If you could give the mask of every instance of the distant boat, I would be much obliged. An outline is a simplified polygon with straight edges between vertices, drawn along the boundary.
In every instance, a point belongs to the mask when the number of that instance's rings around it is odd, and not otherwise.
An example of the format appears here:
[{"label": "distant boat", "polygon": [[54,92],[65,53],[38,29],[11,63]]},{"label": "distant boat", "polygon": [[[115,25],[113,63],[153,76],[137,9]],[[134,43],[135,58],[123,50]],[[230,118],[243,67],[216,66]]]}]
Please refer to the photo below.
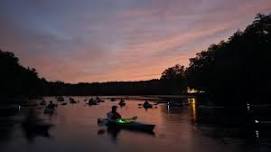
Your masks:
[{"label": "distant boat", "polygon": [[53,114],[57,106],[57,104],[53,104],[51,100],[50,103],[46,106],[44,110],[44,114]]},{"label": "distant boat", "polygon": [[60,105],[68,105],[66,104],[68,103],[64,102]]},{"label": "distant boat", "polygon": [[126,104],[124,99],[121,99],[119,103],[120,106],[125,106]]},{"label": "distant boat", "polygon": [[17,114],[20,110],[21,106],[20,108],[20,105],[0,105],[0,116],[11,116]]},{"label": "distant boat", "polygon": [[90,100],[89,98],[88,105],[98,105],[98,102],[92,98]]},{"label": "distant boat", "polygon": [[147,109],[152,108],[154,106],[147,101],[145,101],[143,105],[144,108]]},{"label": "distant boat", "polygon": [[44,114],[53,114],[55,110],[54,108],[50,108],[46,107],[44,110]]},{"label": "distant boat", "polygon": [[69,98],[71,104],[73,104],[77,103],[73,98]]},{"label": "distant boat", "polygon": [[103,102],[105,101],[100,98],[98,97],[97,96],[95,100],[96,100],[96,102],[100,103],[98,102]]}]

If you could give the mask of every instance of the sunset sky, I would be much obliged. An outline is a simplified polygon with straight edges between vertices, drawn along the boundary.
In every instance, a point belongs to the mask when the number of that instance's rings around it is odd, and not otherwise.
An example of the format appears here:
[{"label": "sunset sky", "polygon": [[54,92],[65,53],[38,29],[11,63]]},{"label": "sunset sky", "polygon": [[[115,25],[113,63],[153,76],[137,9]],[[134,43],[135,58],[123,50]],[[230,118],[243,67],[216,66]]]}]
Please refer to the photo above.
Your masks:
[{"label": "sunset sky", "polygon": [[242,29],[252,22],[257,13],[271,13],[271,0],[0,0],[0,49],[13,52],[20,58],[20,62],[25,66],[36,68],[40,76],[50,80],[60,80],[74,83],[78,82],[111,81],[144,80],[148,79],[159,78],[162,71],[168,67],[178,64],[189,65],[189,58],[193,57],[195,53],[207,48],[210,44],[218,42],[227,38],[239,29]]}]

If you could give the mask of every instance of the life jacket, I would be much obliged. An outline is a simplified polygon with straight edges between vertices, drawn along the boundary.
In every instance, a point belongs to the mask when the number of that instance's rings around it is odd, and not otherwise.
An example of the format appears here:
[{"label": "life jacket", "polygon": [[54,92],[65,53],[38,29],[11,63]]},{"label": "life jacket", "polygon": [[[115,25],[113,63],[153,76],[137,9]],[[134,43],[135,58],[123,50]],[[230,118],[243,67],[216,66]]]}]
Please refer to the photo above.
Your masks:
[{"label": "life jacket", "polygon": [[115,112],[116,113],[110,112],[108,113],[107,114],[107,119],[111,120],[115,120],[121,118],[121,115],[119,113]]}]

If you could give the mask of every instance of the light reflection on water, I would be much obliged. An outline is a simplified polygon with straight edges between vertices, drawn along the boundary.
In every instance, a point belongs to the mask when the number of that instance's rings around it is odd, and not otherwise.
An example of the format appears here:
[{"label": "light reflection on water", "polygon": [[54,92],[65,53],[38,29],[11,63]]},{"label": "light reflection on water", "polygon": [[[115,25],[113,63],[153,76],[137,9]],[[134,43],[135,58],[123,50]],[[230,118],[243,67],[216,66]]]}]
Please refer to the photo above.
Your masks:
[{"label": "light reflection on water", "polygon": [[197,119],[197,114],[196,105],[196,101],[195,97],[192,97],[188,98],[188,101],[191,107],[192,119],[193,122],[195,123]]},{"label": "light reflection on water", "polygon": [[[58,105],[56,112],[51,115],[47,115],[43,114],[44,107],[40,106],[34,108],[34,110],[29,110],[32,108],[22,108],[20,114],[14,117],[8,118],[1,118],[0,123],[1,134],[0,141],[0,152],[6,152],[10,151],[14,152],[18,151],[22,152],[41,151],[94,151],[110,151],[114,152],[125,151],[133,152],[142,151],[152,151],[161,152],[168,151],[177,152],[181,151],[204,152],[217,151],[221,152],[236,151],[252,151],[256,149],[250,147],[245,140],[237,138],[210,136],[209,131],[213,134],[218,134],[221,130],[217,128],[202,126],[196,126],[194,123],[196,119],[196,103],[195,99],[189,99],[190,106],[178,107],[170,107],[166,105],[159,105],[155,108],[146,110],[138,106],[138,104],[144,102],[139,100],[128,100],[125,106],[118,109],[123,117],[127,117],[138,116],[138,120],[147,123],[156,124],[155,134],[150,134],[139,132],[133,132],[126,130],[111,130],[97,125],[97,118],[103,118],[110,109],[112,105],[118,105],[118,101],[112,102],[109,100],[96,106],[89,106],[84,102],[85,97],[73,97],[80,101],[78,104]],[[29,127],[23,127],[26,121],[31,119]],[[57,103],[54,98],[46,98],[47,101],[52,100]],[[42,125],[53,125],[50,127],[45,127]],[[68,98],[64,99],[68,102]]]}]

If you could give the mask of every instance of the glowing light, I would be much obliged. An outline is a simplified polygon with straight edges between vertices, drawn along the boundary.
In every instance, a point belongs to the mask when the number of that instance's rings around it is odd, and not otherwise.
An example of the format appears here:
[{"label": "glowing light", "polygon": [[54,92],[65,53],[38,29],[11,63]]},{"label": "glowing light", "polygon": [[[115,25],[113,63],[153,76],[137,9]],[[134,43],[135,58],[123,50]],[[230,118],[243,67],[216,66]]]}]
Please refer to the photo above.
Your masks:
[{"label": "glowing light", "polygon": [[194,98],[188,98],[188,102],[190,103],[192,111],[192,119],[195,123],[197,117],[196,106],[196,99]]},{"label": "glowing light", "polygon": [[122,124],[133,122],[131,120],[121,119],[117,119],[116,122]]},{"label": "glowing light", "polygon": [[259,131],[257,129],[255,132],[256,138],[259,138],[260,134],[259,136]]},{"label": "glowing light", "polygon": [[250,105],[251,104],[247,103],[247,110],[250,111]]},{"label": "glowing light", "polygon": [[188,94],[197,93],[199,91],[193,88],[187,87],[187,92]]},{"label": "glowing light", "polygon": [[167,110],[169,114],[170,110],[169,101],[167,104]]},{"label": "glowing light", "polygon": [[120,123],[125,123],[125,121],[121,119],[118,119],[117,122]]},{"label": "glowing light", "polygon": [[187,93],[189,94],[200,93],[204,93],[205,91],[194,89],[196,88],[187,87]]}]

